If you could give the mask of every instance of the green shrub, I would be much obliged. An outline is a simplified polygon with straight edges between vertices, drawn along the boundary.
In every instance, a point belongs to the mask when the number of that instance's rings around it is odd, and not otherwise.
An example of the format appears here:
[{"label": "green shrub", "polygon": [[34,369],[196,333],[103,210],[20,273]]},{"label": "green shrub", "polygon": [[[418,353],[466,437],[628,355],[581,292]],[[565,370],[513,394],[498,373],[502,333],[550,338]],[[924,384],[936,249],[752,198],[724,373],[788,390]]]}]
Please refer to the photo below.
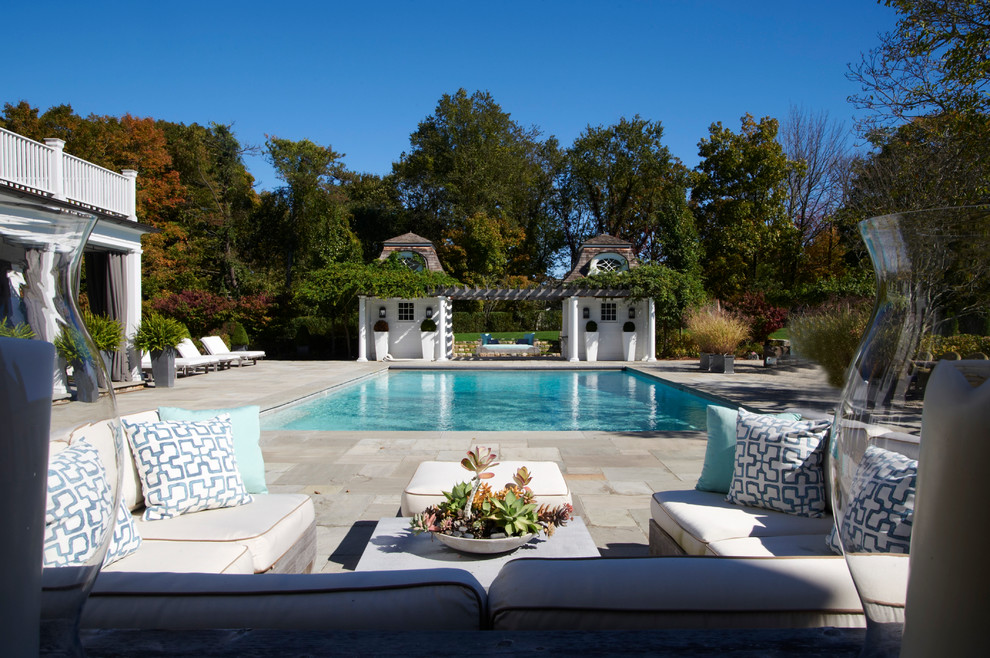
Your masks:
[{"label": "green shrub", "polygon": [[927,335],[922,339],[920,351],[937,357],[948,352],[956,352],[964,357],[971,354],[979,353],[990,354],[990,337],[970,334],[960,334],[952,336]]},{"label": "green shrub", "polygon": [[791,319],[789,330],[794,351],[799,354],[820,364],[825,370],[829,384],[838,388],[843,387],[845,373],[854,358],[870,316],[870,308],[865,304],[838,303],[822,307],[817,310]]},{"label": "green shrub", "polygon": [[421,322],[420,329],[421,332],[433,332],[437,331],[437,326],[434,320],[430,319],[425,319]]},{"label": "green shrub", "polygon": [[97,349],[103,352],[114,352],[118,350],[123,340],[123,326],[116,320],[112,319],[105,315],[97,315],[87,310],[83,312],[83,320],[90,335]]},{"label": "green shrub", "polygon": [[631,333],[636,331],[635,327],[635,323],[631,321],[626,321],[623,326],[623,332]]},{"label": "green shrub", "polygon": [[4,317],[0,323],[0,337],[27,339],[35,338],[35,334],[29,325],[25,323],[12,324],[8,324],[8,318]]},{"label": "green shrub", "polygon": [[378,320],[373,327],[373,331],[378,332],[387,332],[389,329],[388,323],[384,320]]},{"label": "green shrub", "polygon": [[749,327],[747,322],[739,316],[716,306],[706,306],[691,310],[686,315],[685,321],[688,331],[702,353],[729,354],[734,354],[736,348],[749,336]]},{"label": "green shrub", "polygon": [[230,344],[233,346],[247,346],[249,343],[249,336],[244,326],[239,322],[234,322],[230,331]]},{"label": "green shrub", "polygon": [[598,326],[596,322],[590,319],[586,324],[586,332],[598,332]]}]

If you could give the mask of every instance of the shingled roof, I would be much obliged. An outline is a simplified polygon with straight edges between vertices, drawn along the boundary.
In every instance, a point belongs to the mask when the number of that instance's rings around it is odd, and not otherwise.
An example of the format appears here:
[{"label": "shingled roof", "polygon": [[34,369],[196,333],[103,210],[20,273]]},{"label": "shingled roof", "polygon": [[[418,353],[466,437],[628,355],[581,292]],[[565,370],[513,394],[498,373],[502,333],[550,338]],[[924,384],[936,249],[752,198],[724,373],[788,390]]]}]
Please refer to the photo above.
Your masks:
[{"label": "shingled roof", "polygon": [[604,253],[614,253],[625,258],[629,269],[637,268],[639,264],[631,243],[607,234],[601,234],[585,241],[581,246],[576,264],[563,280],[566,283],[589,275],[591,262],[597,256]]},{"label": "shingled roof", "polygon": [[439,260],[433,243],[427,239],[410,232],[405,234],[385,240],[383,244],[383,249],[379,257],[380,261],[387,259],[391,253],[406,251],[416,253],[424,259],[427,271],[443,272],[443,268]]}]

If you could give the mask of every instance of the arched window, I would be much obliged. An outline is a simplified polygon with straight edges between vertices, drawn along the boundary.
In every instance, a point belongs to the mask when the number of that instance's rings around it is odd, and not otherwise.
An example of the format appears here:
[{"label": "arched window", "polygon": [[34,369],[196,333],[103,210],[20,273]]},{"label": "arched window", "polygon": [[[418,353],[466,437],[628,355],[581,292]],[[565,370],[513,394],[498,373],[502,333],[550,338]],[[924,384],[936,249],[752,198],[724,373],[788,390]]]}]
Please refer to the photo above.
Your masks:
[{"label": "arched window", "polygon": [[425,259],[418,253],[410,251],[402,251],[398,253],[398,257],[410,270],[419,272],[425,270]]},{"label": "arched window", "polygon": [[620,255],[613,253],[604,253],[595,256],[590,265],[590,273],[592,274],[627,271],[628,267],[626,259]]}]

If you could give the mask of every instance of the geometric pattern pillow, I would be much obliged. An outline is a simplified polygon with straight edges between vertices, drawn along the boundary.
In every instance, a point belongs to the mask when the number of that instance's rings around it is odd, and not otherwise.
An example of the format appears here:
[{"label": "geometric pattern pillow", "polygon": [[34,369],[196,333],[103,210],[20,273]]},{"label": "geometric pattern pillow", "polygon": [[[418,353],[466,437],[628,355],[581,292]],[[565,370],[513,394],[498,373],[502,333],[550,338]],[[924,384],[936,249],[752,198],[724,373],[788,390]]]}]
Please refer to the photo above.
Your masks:
[{"label": "geometric pattern pillow", "polygon": [[733,478],[726,500],[736,504],[762,508],[807,517],[822,517],[825,510],[825,493],[823,463],[824,439],[831,425],[829,420],[807,421],[794,421],[750,413],[740,408],[737,423],[737,438]]},{"label": "geometric pattern pillow", "polygon": [[96,551],[112,516],[113,501],[106,471],[97,449],[81,440],[55,455],[49,460],[43,562],[45,567],[81,565],[87,562]]},{"label": "geometric pattern pillow", "polygon": [[[853,553],[909,553],[912,526],[918,462],[899,453],[874,446],[868,446],[854,474],[851,489],[851,500],[842,521],[840,532],[847,551]],[[827,541],[830,548],[838,554],[842,553],[834,525]]]},{"label": "geometric pattern pillow", "polygon": [[124,500],[118,505],[111,543],[103,563],[106,566],[123,558],[138,550],[142,542],[136,525]]},{"label": "geometric pattern pillow", "polygon": [[223,414],[215,418],[199,422],[177,421],[163,421],[143,423],[123,422],[143,487],[146,509],[142,517],[147,521],[162,520],[197,511],[236,506],[251,503],[254,499],[246,491],[237,467],[229,414]]}]

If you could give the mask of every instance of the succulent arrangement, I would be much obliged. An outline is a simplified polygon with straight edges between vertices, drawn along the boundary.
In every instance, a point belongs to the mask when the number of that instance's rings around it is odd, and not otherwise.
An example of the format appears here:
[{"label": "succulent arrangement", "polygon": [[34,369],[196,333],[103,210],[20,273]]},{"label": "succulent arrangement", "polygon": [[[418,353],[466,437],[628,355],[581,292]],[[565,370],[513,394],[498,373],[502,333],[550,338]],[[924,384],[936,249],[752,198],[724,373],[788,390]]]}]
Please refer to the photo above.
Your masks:
[{"label": "succulent arrangement", "polygon": [[460,464],[475,475],[470,481],[457,484],[448,492],[443,492],[446,500],[414,516],[410,523],[412,531],[417,534],[424,532],[476,539],[496,539],[544,532],[548,536],[552,535],[557,527],[562,527],[572,518],[573,509],[570,503],[554,507],[536,505],[532,491],[528,486],[532,478],[526,467],[522,467],[513,475],[513,481],[496,491],[485,481],[495,477],[488,469],[498,464],[496,455],[487,448],[480,447],[469,451]]}]

